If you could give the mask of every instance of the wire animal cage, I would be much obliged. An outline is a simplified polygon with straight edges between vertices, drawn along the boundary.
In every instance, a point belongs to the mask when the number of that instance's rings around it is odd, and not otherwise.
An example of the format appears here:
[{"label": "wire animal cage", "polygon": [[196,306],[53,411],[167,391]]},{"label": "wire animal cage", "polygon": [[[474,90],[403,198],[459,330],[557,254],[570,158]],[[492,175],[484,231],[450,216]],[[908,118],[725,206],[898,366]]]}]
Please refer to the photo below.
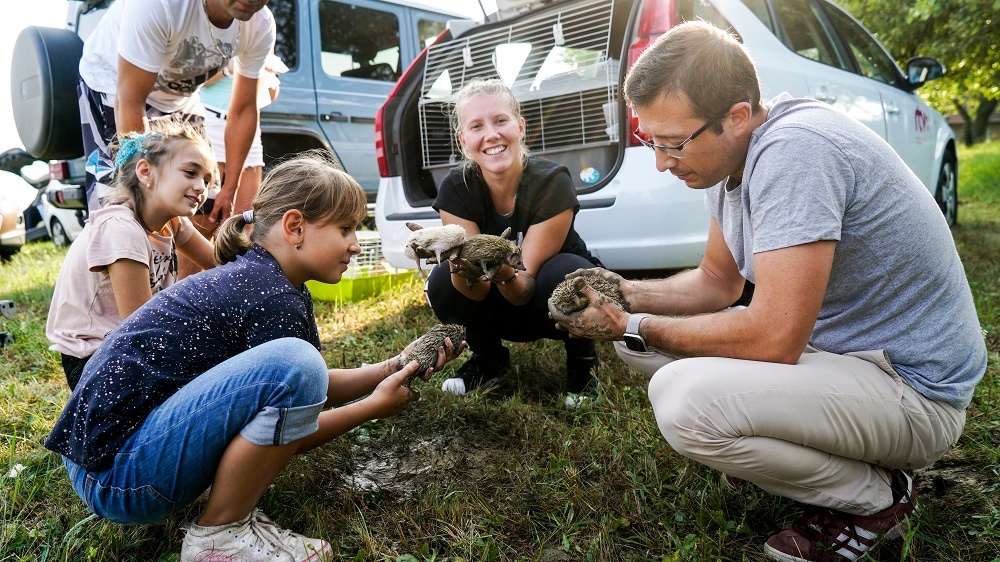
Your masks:
[{"label": "wire animal cage", "polygon": [[381,239],[379,233],[375,231],[359,231],[356,232],[361,249],[360,253],[352,257],[351,261],[347,270],[344,275],[346,277],[356,277],[381,274],[386,271],[383,263],[383,259]]},{"label": "wire animal cage", "polygon": [[423,167],[428,170],[447,170],[463,158],[450,125],[454,94],[474,78],[499,78],[508,84],[521,105],[527,128],[526,144],[531,152],[542,155],[606,146],[617,142],[619,126],[617,122],[619,61],[609,57],[614,0],[590,0],[574,4],[573,11],[548,10],[508,25],[429,47],[419,103],[419,112]]}]

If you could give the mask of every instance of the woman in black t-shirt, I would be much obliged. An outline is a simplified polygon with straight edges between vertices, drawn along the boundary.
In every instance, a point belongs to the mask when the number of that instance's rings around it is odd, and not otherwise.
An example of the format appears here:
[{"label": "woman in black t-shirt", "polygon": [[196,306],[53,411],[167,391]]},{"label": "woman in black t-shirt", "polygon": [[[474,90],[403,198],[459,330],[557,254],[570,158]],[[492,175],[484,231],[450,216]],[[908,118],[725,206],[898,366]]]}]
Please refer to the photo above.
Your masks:
[{"label": "woman in black t-shirt", "polygon": [[577,406],[596,395],[598,363],[593,340],[571,339],[548,318],[547,300],[556,286],[570,272],[599,265],[573,227],[575,215],[579,208],[575,187],[566,168],[548,160],[529,158],[524,144],[525,122],[520,113],[520,106],[510,89],[499,80],[474,80],[457,92],[452,122],[466,162],[450,171],[443,181],[434,205],[444,224],[458,224],[465,229],[467,238],[480,233],[498,235],[511,226],[514,240],[522,249],[524,272],[505,264],[491,279],[479,278],[468,279],[447,261],[434,269],[428,281],[428,299],[440,321],[461,324],[467,327],[467,340],[473,355],[441,388],[460,395],[494,381],[510,369],[510,357],[501,340],[528,342],[543,338],[564,340],[567,352],[566,405]]}]

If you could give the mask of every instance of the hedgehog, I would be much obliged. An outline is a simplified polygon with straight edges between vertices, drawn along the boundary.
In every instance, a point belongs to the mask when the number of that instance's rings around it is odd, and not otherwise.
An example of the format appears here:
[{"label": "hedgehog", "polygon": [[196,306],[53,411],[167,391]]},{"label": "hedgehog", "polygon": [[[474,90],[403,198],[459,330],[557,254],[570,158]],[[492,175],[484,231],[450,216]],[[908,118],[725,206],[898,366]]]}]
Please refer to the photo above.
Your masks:
[{"label": "hedgehog", "polygon": [[470,287],[473,283],[475,278],[486,276],[490,281],[503,265],[509,265],[516,270],[525,270],[521,255],[521,248],[507,239],[511,231],[509,227],[499,236],[483,234],[474,235],[461,244],[463,245],[441,254],[451,261],[461,257],[461,261],[455,264],[454,268],[461,271],[467,280]]},{"label": "hedgehog", "polygon": [[577,277],[563,280],[554,290],[548,301],[548,306],[551,311],[557,311],[567,315],[583,310],[588,306],[589,302],[582,290],[578,290],[575,285],[578,278],[583,278],[586,284],[614,304],[620,307],[626,312],[630,312],[630,306],[626,300],[618,284],[605,278],[596,270],[586,270]]},{"label": "hedgehog", "polygon": [[421,258],[432,264],[441,263],[442,253],[449,251],[463,243],[465,239],[465,230],[459,225],[448,225],[425,228],[418,224],[409,222],[405,224],[412,232],[408,239],[404,248],[404,253],[407,257],[416,261],[418,270],[424,275],[420,263]]},{"label": "hedgehog", "polygon": [[439,347],[445,346],[445,339],[450,338],[453,345],[457,348],[466,337],[466,330],[464,326],[457,324],[437,324],[426,333],[415,341],[409,352],[405,351],[400,355],[400,364],[404,365],[415,359],[420,363],[415,375],[420,376],[428,369],[434,367],[437,362]]}]

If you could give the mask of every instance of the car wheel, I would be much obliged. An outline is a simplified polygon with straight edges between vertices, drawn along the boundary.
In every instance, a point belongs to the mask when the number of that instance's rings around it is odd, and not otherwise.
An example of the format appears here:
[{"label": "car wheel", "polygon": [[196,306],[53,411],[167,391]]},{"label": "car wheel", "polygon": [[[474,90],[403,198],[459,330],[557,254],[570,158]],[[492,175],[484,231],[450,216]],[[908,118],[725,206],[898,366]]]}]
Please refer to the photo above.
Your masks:
[{"label": "car wheel", "polygon": [[53,242],[57,247],[61,247],[69,245],[71,242],[62,223],[57,218],[53,218],[50,225],[51,238]]},{"label": "car wheel", "polygon": [[0,263],[5,263],[9,262],[12,258],[20,249],[20,247],[0,247]]},{"label": "car wheel", "polygon": [[935,199],[944,216],[949,227],[954,227],[957,223],[958,202],[957,185],[957,174],[954,159],[950,155],[946,155],[944,162],[942,166],[937,187],[935,194]]}]

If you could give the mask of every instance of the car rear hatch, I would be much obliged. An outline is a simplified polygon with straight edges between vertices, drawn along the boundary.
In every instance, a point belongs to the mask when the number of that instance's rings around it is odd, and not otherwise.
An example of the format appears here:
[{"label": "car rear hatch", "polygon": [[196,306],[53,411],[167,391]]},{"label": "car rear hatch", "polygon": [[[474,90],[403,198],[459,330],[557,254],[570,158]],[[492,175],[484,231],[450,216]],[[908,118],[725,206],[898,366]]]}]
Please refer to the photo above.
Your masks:
[{"label": "car rear hatch", "polygon": [[526,143],[532,154],[567,165],[581,194],[591,193],[604,186],[622,160],[625,112],[619,89],[623,72],[621,61],[625,31],[632,16],[633,2],[622,0],[569,0],[518,13],[528,5],[522,2],[500,3],[499,20],[465,30],[456,27],[456,37],[442,36],[407,73],[410,84],[398,87],[383,110],[387,168],[382,174],[402,175],[406,198],[413,207],[428,207],[436,196],[437,186],[450,169],[461,161],[461,152],[450,125],[453,95],[465,84],[474,78],[499,78],[509,85],[520,101],[527,127]]}]

